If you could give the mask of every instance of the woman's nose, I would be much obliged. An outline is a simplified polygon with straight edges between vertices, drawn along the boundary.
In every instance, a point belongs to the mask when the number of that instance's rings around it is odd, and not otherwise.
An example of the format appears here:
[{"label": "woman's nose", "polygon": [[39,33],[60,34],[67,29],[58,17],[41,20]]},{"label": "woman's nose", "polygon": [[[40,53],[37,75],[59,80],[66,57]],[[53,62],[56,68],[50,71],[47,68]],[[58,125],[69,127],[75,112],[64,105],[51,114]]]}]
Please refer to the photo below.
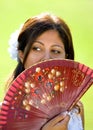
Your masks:
[{"label": "woman's nose", "polygon": [[45,60],[52,59],[49,52],[46,52],[42,60]]}]

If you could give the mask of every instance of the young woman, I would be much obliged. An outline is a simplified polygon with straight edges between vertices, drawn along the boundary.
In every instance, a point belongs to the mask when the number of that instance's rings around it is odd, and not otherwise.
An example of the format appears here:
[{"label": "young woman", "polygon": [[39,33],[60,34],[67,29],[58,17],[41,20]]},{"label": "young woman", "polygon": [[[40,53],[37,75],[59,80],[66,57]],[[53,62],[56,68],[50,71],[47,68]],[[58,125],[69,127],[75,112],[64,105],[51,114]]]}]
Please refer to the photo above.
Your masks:
[{"label": "young woman", "polygon": [[[23,25],[19,33],[17,41],[17,49],[16,47],[12,45],[12,52],[14,53],[13,47],[15,50],[16,48],[17,55],[17,59],[18,63],[12,75],[7,84],[7,87],[9,87],[12,82],[19,74],[30,66],[41,61],[48,59],[61,58],[70,59],[74,60],[74,51],[71,33],[69,28],[65,22],[60,18],[54,15],[48,13],[44,13],[37,16],[31,18],[26,21]],[[68,114],[63,114],[59,115],[51,120],[42,127],[42,130],[83,130],[84,128],[84,115],[83,106],[81,102],[78,102],[71,111],[70,113],[70,117]]]}]

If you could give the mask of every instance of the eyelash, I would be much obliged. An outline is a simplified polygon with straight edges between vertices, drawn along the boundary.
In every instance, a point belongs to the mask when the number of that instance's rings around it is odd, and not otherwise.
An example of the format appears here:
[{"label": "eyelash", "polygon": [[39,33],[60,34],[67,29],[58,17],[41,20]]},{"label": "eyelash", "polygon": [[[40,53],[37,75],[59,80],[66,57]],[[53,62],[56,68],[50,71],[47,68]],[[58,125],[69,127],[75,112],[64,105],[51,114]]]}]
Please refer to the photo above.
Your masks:
[{"label": "eyelash", "polygon": [[[58,54],[62,53],[58,50],[51,50],[52,53]],[[41,49],[38,47],[33,47],[32,50],[36,51],[40,51]]]},{"label": "eyelash", "polygon": [[40,51],[40,48],[38,47],[33,47],[32,50],[38,50],[39,49]]},{"label": "eyelash", "polygon": [[58,54],[60,54],[60,51],[56,50],[52,50],[51,52]]}]

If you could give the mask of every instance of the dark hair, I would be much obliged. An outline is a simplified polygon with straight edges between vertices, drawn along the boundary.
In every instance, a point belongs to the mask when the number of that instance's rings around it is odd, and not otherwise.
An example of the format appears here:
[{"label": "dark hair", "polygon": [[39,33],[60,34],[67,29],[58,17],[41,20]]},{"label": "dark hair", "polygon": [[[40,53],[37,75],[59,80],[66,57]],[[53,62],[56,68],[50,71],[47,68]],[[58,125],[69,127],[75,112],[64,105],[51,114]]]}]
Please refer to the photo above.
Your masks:
[{"label": "dark hair", "polygon": [[19,35],[18,40],[18,50],[20,50],[24,52],[24,58],[23,65],[21,62],[19,58],[18,59],[18,64],[14,72],[14,80],[24,69],[24,64],[28,55],[30,50],[33,43],[36,39],[39,36],[44,32],[48,30],[51,30],[52,29],[57,31],[62,39],[62,40],[64,44],[66,54],[66,58],[69,59],[75,60],[74,59],[74,52],[72,38],[70,30],[66,23],[60,18],[54,15],[48,13],[44,13],[42,14],[41,14],[37,16],[33,17],[29,19],[25,22],[23,27]]}]

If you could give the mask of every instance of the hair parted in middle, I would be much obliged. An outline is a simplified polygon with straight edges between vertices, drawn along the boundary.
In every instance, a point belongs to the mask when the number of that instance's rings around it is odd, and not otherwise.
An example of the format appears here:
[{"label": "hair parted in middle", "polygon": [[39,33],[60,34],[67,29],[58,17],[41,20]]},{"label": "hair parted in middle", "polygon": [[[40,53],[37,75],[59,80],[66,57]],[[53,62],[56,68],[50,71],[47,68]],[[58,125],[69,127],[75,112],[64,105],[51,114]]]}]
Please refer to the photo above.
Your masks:
[{"label": "hair parted in middle", "polygon": [[75,60],[74,59],[74,51],[72,39],[71,33],[69,28],[65,22],[60,18],[52,14],[48,13],[44,13],[40,14],[34,17],[28,19],[24,24],[19,35],[18,40],[18,50],[21,50],[24,54],[24,60],[22,64],[19,58],[18,59],[18,64],[14,72],[14,78],[16,78],[24,69],[24,65],[27,57],[32,46],[32,45],[36,39],[38,37],[43,33],[48,30],[56,30],[59,34],[59,35],[62,40],[64,44],[66,54],[66,58],[69,59]]}]

